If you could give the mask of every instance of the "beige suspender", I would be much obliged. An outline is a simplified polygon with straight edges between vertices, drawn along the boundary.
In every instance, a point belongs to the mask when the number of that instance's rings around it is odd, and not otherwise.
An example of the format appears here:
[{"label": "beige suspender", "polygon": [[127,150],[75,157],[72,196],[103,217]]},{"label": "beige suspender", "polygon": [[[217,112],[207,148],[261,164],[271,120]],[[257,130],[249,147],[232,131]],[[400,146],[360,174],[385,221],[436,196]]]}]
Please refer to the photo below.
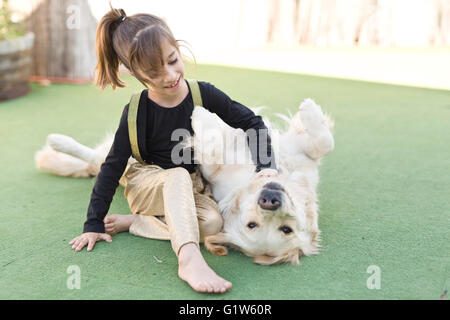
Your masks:
[{"label": "beige suspender", "polygon": [[[129,104],[127,123],[128,121],[128,128],[129,136],[131,147],[133,157],[143,165],[148,164],[143,160],[139,151],[137,136],[137,118],[139,103],[141,92],[133,94]],[[194,107],[199,106],[203,106],[202,99],[198,83],[195,79],[186,79],[190,88],[193,101]]]},{"label": "beige suspender", "polygon": [[194,107],[199,106],[203,107],[202,100],[202,99],[199,87],[197,80],[193,79],[186,79],[190,88],[193,101]]},{"label": "beige suspender", "polygon": [[141,157],[139,150],[137,138],[137,116],[140,97],[142,93],[135,93],[132,97],[129,104],[128,115],[128,129],[131,148],[133,157],[142,164],[145,165],[145,161]]}]

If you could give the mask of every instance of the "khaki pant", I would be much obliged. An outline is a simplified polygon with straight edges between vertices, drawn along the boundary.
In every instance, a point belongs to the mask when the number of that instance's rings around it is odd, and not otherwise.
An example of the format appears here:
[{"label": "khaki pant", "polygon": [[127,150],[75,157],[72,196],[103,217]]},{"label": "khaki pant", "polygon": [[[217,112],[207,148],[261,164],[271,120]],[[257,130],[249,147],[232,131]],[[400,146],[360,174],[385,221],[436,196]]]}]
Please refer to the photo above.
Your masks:
[{"label": "khaki pant", "polygon": [[205,187],[199,170],[191,174],[184,168],[163,169],[155,165],[142,165],[135,161],[127,169],[121,181],[125,186],[125,194],[132,212],[138,216],[130,227],[129,232],[135,235],[153,239],[170,240],[174,251],[178,255],[179,249],[185,244],[191,242],[198,244],[205,236],[219,233],[223,225],[223,220],[217,206],[208,187]]}]

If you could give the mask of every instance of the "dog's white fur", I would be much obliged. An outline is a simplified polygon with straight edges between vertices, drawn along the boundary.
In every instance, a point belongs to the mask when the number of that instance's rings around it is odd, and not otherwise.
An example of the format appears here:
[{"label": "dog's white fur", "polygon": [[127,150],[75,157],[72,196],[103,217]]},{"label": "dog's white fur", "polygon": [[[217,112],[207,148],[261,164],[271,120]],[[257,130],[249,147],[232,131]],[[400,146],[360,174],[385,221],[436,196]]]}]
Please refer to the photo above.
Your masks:
[{"label": "dog's white fur", "polygon": [[[268,178],[255,173],[255,166],[251,161],[250,151],[246,142],[246,134],[240,129],[234,129],[227,125],[216,115],[199,106],[195,108],[192,117],[192,126],[195,134],[186,146],[192,145],[203,176],[208,182],[224,219],[224,226],[222,231],[205,239],[205,247],[213,253],[220,255],[228,254],[226,246],[231,246],[254,258],[255,262],[261,264],[272,264],[282,262],[298,263],[301,255],[309,255],[318,253],[319,239],[317,193],[319,160],[334,149],[334,140],[332,135],[333,121],[327,116],[323,114],[320,106],[310,99],[306,99],[301,104],[297,113],[290,118],[283,117],[289,127],[278,137],[273,129],[270,132],[276,163],[281,172],[278,176]],[[81,177],[94,176],[98,173],[112,143],[114,136],[110,135],[94,149],[89,148],[66,136],[57,134],[49,134],[46,146],[35,154],[36,167],[64,176]],[[276,183],[282,187],[281,196],[281,206],[275,210],[264,209],[257,203],[261,193],[269,182]],[[234,144],[217,147],[217,132],[222,141],[237,141],[238,148],[234,149]],[[270,122],[265,118],[266,125],[271,128]],[[130,157],[129,163],[136,161]]]}]

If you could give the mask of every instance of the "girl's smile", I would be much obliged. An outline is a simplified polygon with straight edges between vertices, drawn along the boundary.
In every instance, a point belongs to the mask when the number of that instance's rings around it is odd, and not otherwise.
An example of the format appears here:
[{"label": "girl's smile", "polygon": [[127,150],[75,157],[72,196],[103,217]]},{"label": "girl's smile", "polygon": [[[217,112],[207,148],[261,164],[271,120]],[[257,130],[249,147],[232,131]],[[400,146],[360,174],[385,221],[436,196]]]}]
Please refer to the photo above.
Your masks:
[{"label": "girl's smile", "polygon": [[169,90],[173,90],[179,87],[180,82],[181,78],[181,74],[178,78],[177,82],[173,85],[171,86],[166,86],[165,88]]}]

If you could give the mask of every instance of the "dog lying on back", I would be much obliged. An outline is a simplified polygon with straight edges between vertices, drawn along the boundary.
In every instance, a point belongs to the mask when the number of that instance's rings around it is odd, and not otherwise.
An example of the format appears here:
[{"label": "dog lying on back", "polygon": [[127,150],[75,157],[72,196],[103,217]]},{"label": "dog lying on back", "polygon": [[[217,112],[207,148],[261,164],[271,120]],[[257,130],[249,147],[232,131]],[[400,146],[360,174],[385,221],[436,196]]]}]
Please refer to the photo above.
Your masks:
[{"label": "dog lying on back", "polygon": [[[317,185],[319,181],[318,169],[320,160],[334,149],[334,141],[332,133],[333,121],[322,113],[321,107],[309,98],[301,103],[297,113],[289,118],[283,116],[288,128],[281,133],[271,130],[272,145],[280,175],[270,178],[257,175],[251,157],[245,134],[242,129],[234,129],[227,125],[216,115],[201,107],[195,107],[191,118],[194,135],[183,147],[194,147],[195,159],[217,202],[224,220],[223,230],[219,233],[205,238],[205,246],[211,252],[218,255],[227,255],[227,247],[234,248],[253,258],[255,263],[267,265],[284,262],[298,264],[301,255],[307,256],[318,253],[319,241]],[[80,144],[71,137],[57,134],[49,134],[46,146],[35,154],[36,166],[62,176],[85,177],[96,176],[112,144],[114,136],[110,135],[94,149]],[[223,145],[220,141],[237,141],[237,143]],[[215,132],[216,139],[212,139],[210,132]],[[270,122],[265,119],[265,123],[271,128]],[[135,160],[130,157],[129,164]]]}]

